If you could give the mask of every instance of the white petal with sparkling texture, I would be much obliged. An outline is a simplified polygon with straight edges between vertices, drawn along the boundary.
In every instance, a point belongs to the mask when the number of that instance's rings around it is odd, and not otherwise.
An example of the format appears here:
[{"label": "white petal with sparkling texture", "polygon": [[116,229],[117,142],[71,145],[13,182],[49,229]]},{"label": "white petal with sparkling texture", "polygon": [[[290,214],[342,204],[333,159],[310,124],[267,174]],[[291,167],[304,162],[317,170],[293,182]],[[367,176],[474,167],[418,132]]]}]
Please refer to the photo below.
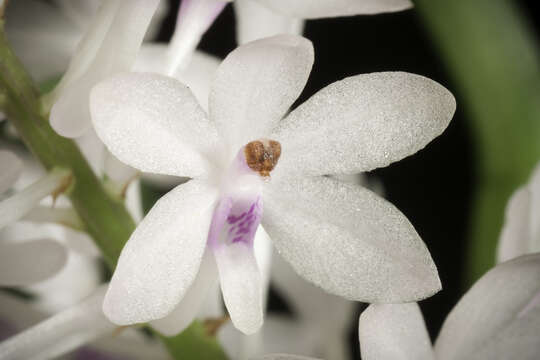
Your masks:
[{"label": "white petal with sparkling texture", "polygon": [[[50,121],[53,128],[61,135],[71,137],[79,137],[91,126],[88,102],[91,89],[98,82],[114,74],[129,70],[134,62],[145,32],[160,0],[133,0],[128,2],[107,1],[97,15],[98,20],[103,19],[103,25],[100,21],[91,25],[92,32],[87,34],[89,45],[83,39],[76,55],[65,76],[52,96],[58,99],[51,109]],[[103,14],[105,7],[108,13]],[[96,53],[94,57],[90,57],[92,53]],[[83,57],[84,53],[88,57]]]},{"label": "white petal with sparkling texture", "polygon": [[361,314],[359,324],[359,335],[361,355],[363,360],[435,360],[434,351],[418,304],[413,303],[405,304],[372,304]]},{"label": "white petal with sparkling texture", "polygon": [[[190,61],[187,66],[171,76],[188,86],[203,109],[208,110],[208,99],[210,86],[220,62],[218,58],[200,51],[195,51],[192,55]],[[164,73],[165,69],[165,57],[167,49],[167,44],[150,43],[143,44],[140,51],[134,66],[134,71]]]},{"label": "white petal with sparkling texture", "polygon": [[123,73],[98,84],[92,91],[90,102],[93,123],[98,135],[112,153],[121,161],[143,171],[171,175],[197,177],[209,172],[209,163],[204,155],[217,141],[216,131],[206,119],[206,115],[188,88],[177,80],[162,75],[147,73]]},{"label": "white petal with sparkling texture", "polygon": [[101,311],[101,305],[106,287],[102,286],[91,296],[79,304],[67,309],[20,333],[0,344],[0,359],[7,360],[23,359],[27,360],[50,359],[67,353],[101,336],[113,332],[116,326],[108,321]]},{"label": "white petal with sparkling texture", "polygon": [[252,0],[234,0],[234,6],[236,17],[236,31],[238,44],[244,44],[251,41],[284,33],[287,34],[301,35],[304,23],[303,20],[278,13]]},{"label": "white petal with sparkling texture", "polygon": [[403,214],[392,205],[368,190],[328,178],[312,178],[289,179],[283,182],[271,182],[266,186],[264,195],[265,209],[262,224],[279,252],[301,276],[330,293],[352,300],[367,302],[410,302],[428,297],[440,290],[441,286],[435,265],[426,247],[413,227]]},{"label": "white petal with sparkling texture", "polygon": [[208,293],[218,281],[218,277],[217,270],[213,254],[207,250],[203,256],[198,274],[193,283],[180,302],[172,312],[164,318],[152,321],[151,326],[163,334],[169,336],[175,335],[187,328],[199,313],[208,295],[214,295]]},{"label": "white petal with sparkling texture", "polygon": [[308,0],[296,0],[292,1],[284,0],[254,0],[284,14],[286,14],[300,18],[321,18],[370,14],[400,11],[412,7],[412,3],[408,0],[320,0],[316,1]]},{"label": "white petal with sparkling texture", "polygon": [[18,243],[2,242],[0,245],[0,286],[21,286],[41,281],[53,275],[57,272],[65,265],[67,258],[66,248],[56,241],[43,239],[44,240],[35,240]]},{"label": "white petal with sparkling texture", "polygon": [[7,190],[13,185],[20,175],[23,169],[23,165],[16,155],[9,151],[0,151],[0,168],[3,170],[0,174],[0,195]]},{"label": "white petal with sparkling texture", "polygon": [[531,196],[530,191],[526,186],[517,190],[510,199],[507,206],[505,223],[502,230],[498,245],[497,254],[497,258],[498,262],[503,262],[528,253],[530,252],[530,241],[531,237],[530,228],[530,208]]},{"label": "white petal with sparkling texture", "polygon": [[214,249],[214,253],[218,269],[221,287],[224,301],[232,321],[236,328],[246,334],[252,334],[260,328],[263,322],[263,313],[262,282],[261,277],[254,254],[252,245],[241,242],[235,242],[237,243],[217,245]]},{"label": "white petal with sparkling texture", "polygon": [[197,275],[206,244],[209,226],[218,191],[202,182],[193,180],[174,189],[159,200],[139,225],[123,249],[103,305],[104,312],[112,321],[120,325],[126,325],[160,319],[171,313],[189,289]]},{"label": "white petal with sparkling texture", "polygon": [[445,321],[435,344],[436,359],[445,360],[463,359],[486,360],[496,360],[511,359],[530,360],[537,359],[540,352],[540,340],[538,336],[540,328],[540,254],[534,254],[521,257],[501,264],[491,270],[476,282],[449,314]]},{"label": "white petal with sparkling texture", "polygon": [[352,174],[386,166],[393,162],[413,154],[421,149],[443,132],[449,123],[455,111],[455,101],[451,93],[439,84],[427,78],[417,75],[399,72],[386,72],[360,75],[347,78],[327,86],[301,105],[282,121],[274,133],[269,138],[280,141],[283,151],[274,174],[309,175]]},{"label": "white petal with sparkling texture", "polygon": [[249,142],[265,136],[287,111],[302,91],[308,78],[313,62],[313,47],[310,41],[302,37],[290,35],[280,35],[273,37],[255,41],[238,48],[229,54],[219,67],[211,89],[209,100],[209,110],[210,118],[216,122],[219,131],[234,152],[231,156],[236,155],[237,149]]}]

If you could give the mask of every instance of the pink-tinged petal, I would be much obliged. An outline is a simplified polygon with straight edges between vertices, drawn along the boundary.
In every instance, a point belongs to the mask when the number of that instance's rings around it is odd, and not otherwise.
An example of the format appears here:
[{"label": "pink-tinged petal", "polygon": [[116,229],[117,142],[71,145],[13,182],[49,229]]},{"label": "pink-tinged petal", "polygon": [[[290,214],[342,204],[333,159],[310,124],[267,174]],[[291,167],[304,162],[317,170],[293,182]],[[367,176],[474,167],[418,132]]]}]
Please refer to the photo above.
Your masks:
[{"label": "pink-tinged petal", "polygon": [[[208,110],[208,99],[210,86],[220,62],[218,58],[200,51],[195,51],[186,67],[181,69],[171,76],[188,86],[199,103],[204,110]],[[134,71],[164,73],[167,48],[167,44],[149,43],[143,45],[134,66]]]},{"label": "pink-tinged petal", "polygon": [[41,240],[33,240],[20,243],[1,242],[0,247],[0,286],[23,286],[42,281],[50,277],[56,273],[66,264],[67,256],[66,248],[56,241],[43,239]]},{"label": "pink-tinged petal", "polygon": [[166,61],[167,61],[166,70],[167,75],[172,75],[180,71],[185,69],[202,36],[221,12],[228,2],[221,0],[185,0],[181,2],[176,27],[168,49]]},{"label": "pink-tinged petal", "polygon": [[417,75],[399,72],[387,72],[360,75],[347,78],[327,86],[289,114],[269,138],[279,141],[284,150],[274,175],[317,175],[352,174],[383,167],[417,152],[442,133],[449,123],[454,113],[456,104],[453,95],[442,86],[427,78]]},{"label": "pink-tinged petal", "polygon": [[262,326],[263,320],[263,298],[261,277],[254,254],[252,245],[244,242],[235,242],[235,243],[214,247],[214,253],[219,272],[220,282],[224,300],[226,306],[234,326],[245,334],[253,334]]},{"label": "pink-tinged petal", "polygon": [[2,171],[0,174],[0,194],[1,194],[10,188],[15,182],[19,177],[22,172],[23,168],[23,164],[16,155],[9,151],[0,151],[0,167]]},{"label": "pink-tinged petal", "polygon": [[123,162],[142,171],[168,175],[186,176],[195,177],[209,174],[210,165],[205,155],[217,142],[217,134],[212,124],[205,119],[206,115],[193,96],[189,88],[173,78],[151,73],[123,73],[98,84],[92,91],[90,102],[93,124],[98,135],[113,155]]},{"label": "pink-tinged petal", "polygon": [[364,15],[400,11],[410,8],[413,4],[408,0],[321,0],[317,1],[307,0],[297,0],[293,1],[283,0],[255,0],[257,2],[286,15],[309,19],[359,15]]},{"label": "pink-tinged petal", "polygon": [[244,44],[251,41],[280,34],[286,34],[301,35],[304,24],[303,20],[278,13],[252,0],[235,0],[234,5],[237,27],[236,31],[238,44]]},{"label": "pink-tinged petal", "polygon": [[147,28],[160,0],[143,0],[123,1],[107,0],[98,13],[88,32],[82,40],[68,70],[59,84],[50,96],[49,101],[54,101],[50,117],[51,126],[61,135],[71,137],[81,136],[91,125],[89,108],[88,104],[90,91],[96,83],[117,73],[130,70],[133,64]]},{"label": "pink-tinged petal", "polygon": [[218,283],[218,277],[217,270],[213,254],[207,250],[203,256],[198,274],[193,283],[180,302],[172,312],[164,318],[152,321],[151,326],[163,334],[169,336],[175,335],[186,329],[200,312],[204,302],[208,296],[214,294],[209,294],[214,285]]},{"label": "pink-tinged petal", "polygon": [[265,211],[262,223],[280,254],[290,263],[298,274],[318,286],[331,293],[352,300],[367,302],[405,302],[416,301],[430,296],[440,290],[441,286],[435,265],[426,247],[413,227],[403,214],[388,202],[366,189],[325,177],[289,179],[282,182],[270,181],[264,190]]},{"label": "pink-tinged petal", "polygon": [[[215,121],[220,133],[230,147],[231,151],[235,151],[249,142],[266,136],[288,110],[304,88],[313,64],[313,47],[310,41],[302,37],[290,35],[281,35],[273,37],[255,41],[239,47],[230,53],[218,68],[209,97],[209,117]],[[236,154],[232,153],[231,158]]]},{"label": "pink-tinged petal", "polygon": [[[208,245],[213,250],[217,264],[224,301],[235,327],[247,334],[252,334],[259,329],[263,321],[263,284],[255,256],[253,246],[254,238],[262,216],[262,205],[260,180],[257,175],[252,175],[248,173],[248,175],[240,176],[234,181],[234,185],[224,186],[225,191],[215,209],[208,237]],[[243,158],[241,151],[237,160]],[[231,170],[235,169],[234,163]]]},{"label": "pink-tinged petal", "polygon": [[446,318],[435,345],[437,359],[443,360],[458,359],[493,360],[513,359],[528,360],[537,359],[540,351],[540,340],[537,333],[540,328],[540,272],[540,254],[523,256],[498,265],[483,276],[462,298]]},{"label": "pink-tinged petal", "polygon": [[0,344],[0,359],[52,359],[67,353],[102,336],[110,334],[115,330],[116,326],[107,320],[100,309],[106,287],[102,286],[92,295],[79,304],[60,312],[5,341]]},{"label": "pink-tinged petal", "polygon": [[159,200],[139,225],[122,251],[103,305],[104,312],[111,321],[120,325],[127,325],[159,319],[171,313],[188,291],[196,277],[204,252],[212,214],[217,196],[217,190],[201,181],[193,180],[174,189]]},{"label": "pink-tinged petal", "polygon": [[526,186],[517,190],[510,199],[507,206],[505,223],[502,229],[498,244],[497,257],[498,262],[503,262],[531,252],[530,250],[531,236],[530,231],[531,227],[530,223],[531,197],[530,191]]},{"label": "pink-tinged petal", "polygon": [[361,314],[359,324],[359,335],[361,355],[363,360],[435,360],[434,351],[418,304],[413,303],[405,304],[372,304]]}]

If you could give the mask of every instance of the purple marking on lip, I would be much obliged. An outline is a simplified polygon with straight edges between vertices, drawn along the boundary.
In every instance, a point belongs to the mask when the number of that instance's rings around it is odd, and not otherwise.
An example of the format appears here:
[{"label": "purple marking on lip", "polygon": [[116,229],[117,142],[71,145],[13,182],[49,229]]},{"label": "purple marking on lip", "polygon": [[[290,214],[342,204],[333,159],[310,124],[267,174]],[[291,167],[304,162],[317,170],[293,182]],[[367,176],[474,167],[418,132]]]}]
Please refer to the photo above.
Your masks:
[{"label": "purple marking on lip", "polygon": [[243,242],[250,244],[253,242],[256,231],[260,223],[262,216],[262,199],[258,195],[257,198],[249,202],[242,200],[235,202],[233,198],[229,197],[222,198],[216,206],[213,216],[208,237],[208,243],[211,247],[220,244]]}]

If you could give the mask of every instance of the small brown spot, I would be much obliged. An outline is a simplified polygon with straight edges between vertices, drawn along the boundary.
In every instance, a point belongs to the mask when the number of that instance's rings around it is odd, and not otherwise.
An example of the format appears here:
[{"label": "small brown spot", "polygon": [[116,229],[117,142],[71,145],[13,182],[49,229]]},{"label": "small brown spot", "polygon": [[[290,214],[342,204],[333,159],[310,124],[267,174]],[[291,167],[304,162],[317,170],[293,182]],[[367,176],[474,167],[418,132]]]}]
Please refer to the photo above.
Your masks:
[{"label": "small brown spot", "polygon": [[272,140],[257,140],[246,144],[244,151],[247,164],[251,169],[258,172],[262,176],[267,177],[277,164],[281,153],[281,146],[279,142]]}]

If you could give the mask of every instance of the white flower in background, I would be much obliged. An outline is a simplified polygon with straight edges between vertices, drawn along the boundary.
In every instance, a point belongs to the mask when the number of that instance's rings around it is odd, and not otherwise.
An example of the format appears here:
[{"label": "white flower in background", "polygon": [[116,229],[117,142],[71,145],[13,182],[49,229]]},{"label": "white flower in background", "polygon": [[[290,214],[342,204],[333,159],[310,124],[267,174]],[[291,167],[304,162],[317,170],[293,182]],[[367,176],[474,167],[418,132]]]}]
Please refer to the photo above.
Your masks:
[{"label": "white flower in background", "polygon": [[514,192],[508,203],[506,210],[506,220],[501,232],[498,247],[497,260],[501,262],[526,254],[540,251],[540,165],[534,171],[528,183]]},{"label": "white flower in background", "polygon": [[84,134],[90,127],[88,108],[88,98],[91,88],[99,81],[119,72],[130,70],[133,64],[151,19],[158,6],[159,0],[109,0],[102,3],[88,30],[82,38],[66,72],[59,83],[52,92],[47,95],[47,103],[54,104],[51,109],[50,119],[51,125],[59,134],[70,137],[78,137]]},{"label": "white flower in background", "polygon": [[[49,317],[41,311],[36,310],[32,303],[0,294],[0,333],[4,339],[6,335],[17,334],[0,343],[0,359],[5,360],[13,360],[17,359],[34,360],[55,358],[68,353],[72,353],[62,358],[69,359],[116,359],[120,358],[139,359],[169,359],[167,352],[158,341],[146,338],[134,329],[121,329],[109,321],[103,314],[101,306],[107,285],[103,285],[90,296],[79,303],[72,306]],[[72,352],[82,346],[79,350]]]},{"label": "white flower in background", "polygon": [[[362,360],[505,360],[509,359],[524,360],[537,360],[540,349],[540,339],[537,332],[540,327],[540,254],[521,257],[498,265],[483,276],[462,298],[450,313],[444,323],[434,346],[432,346],[419,306],[415,303],[401,304],[372,304],[361,314],[359,324],[359,337]],[[260,360],[313,360],[310,358],[281,354],[271,354],[256,358]]]},{"label": "white flower in background", "polygon": [[261,222],[279,251],[299,274],[327,291],[350,299],[371,302],[415,301],[431,295],[440,289],[440,283],[430,255],[413,227],[397,209],[368,190],[321,176],[327,174],[356,173],[387,165],[419,150],[446,129],[455,109],[454,97],[440,85],[424,77],[403,73],[379,73],[348,78],[327,87],[281,120],[305,86],[313,61],[313,48],[309,41],[298,36],[283,35],[250,43],[233,51],[218,68],[209,99],[209,116],[205,114],[187,87],[173,79],[155,74],[125,73],[96,85],[91,95],[90,106],[95,129],[110,151],[122,161],[143,171],[195,178],[162,197],[138,227],[124,248],[104,303],[104,312],[114,323],[125,325],[165,318],[188,301],[191,308],[182,311],[191,314],[208,286],[216,281],[216,263],[225,302],[235,326],[245,333],[254,333],[262,323],[262,293],[260,275],[253,253],[254,234]]},{"label": "white flower in background", "polygon": [[[6,33],[15,53],[35,80],[39,83],[59,77],[65,72],[68,67],[70,59],[77,48],[77,44],[88,29],[101,3],[99,0],[54,0],[49,2],[37,0],[19,0],[9,2],[6,15]],[[156,37],[162,21],[168,10],[168,1],[161,1],[145,36],[145,40],[151,40]]]},{"label": "white flower in background", "polygon": [[16,181],[19,177],[23,169],[22,163],[15,154],[9,151],[5,150],[0,150],[0,168],[3,170],[0,174],[0,199],[3,193],[9,189]]}]

